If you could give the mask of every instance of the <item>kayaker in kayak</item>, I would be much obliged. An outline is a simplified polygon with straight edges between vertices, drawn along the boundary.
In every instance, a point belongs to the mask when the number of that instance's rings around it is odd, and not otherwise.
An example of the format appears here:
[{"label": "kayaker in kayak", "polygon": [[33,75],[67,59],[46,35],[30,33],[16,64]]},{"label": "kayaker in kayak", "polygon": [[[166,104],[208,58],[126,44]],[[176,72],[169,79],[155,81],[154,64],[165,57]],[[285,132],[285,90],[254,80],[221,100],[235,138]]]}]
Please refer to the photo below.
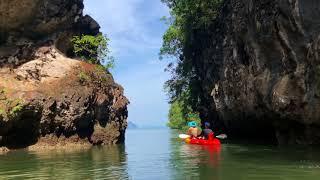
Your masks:
[{"label": "kayaker in kayak", "polygon": [[209,135],[209,134],[213,134],[213,132],[210,128],[210,126],[211,126],[209,122],[206,122],[204,123],[205,127],[202,132],[205,139],[208,139]]},{"label": "kayaker in kayak", "polygon": [[[204,133],[207,137],[207,139],[203,136],[199,136],[200,131],[201,132],[200,128],[198,129],[195,122],[192,122],[188,123],[188,127],[189,125],[190,127],[187,133],[189,137],[185,138],[184,139],[187,144],[205,145],[206,146],[208,145],[216,147],[220,147],[221,143],[219,139],[215,138],[214,134],[210,128],[210,123],[208,124],[207,122],[205,125],[206,132],[203,131],[203,135]],[[180,138],[180,135],[179,136]]]},{"label": "kayaker in kayak", "polygon": [[187,132],[187,134],[191,136],[192,137],[197,137],[201,134],[201,130],[198,128],[197,127],[197,123],[193,121],[191,122],[189,122],[188,125],[190,127]]}]

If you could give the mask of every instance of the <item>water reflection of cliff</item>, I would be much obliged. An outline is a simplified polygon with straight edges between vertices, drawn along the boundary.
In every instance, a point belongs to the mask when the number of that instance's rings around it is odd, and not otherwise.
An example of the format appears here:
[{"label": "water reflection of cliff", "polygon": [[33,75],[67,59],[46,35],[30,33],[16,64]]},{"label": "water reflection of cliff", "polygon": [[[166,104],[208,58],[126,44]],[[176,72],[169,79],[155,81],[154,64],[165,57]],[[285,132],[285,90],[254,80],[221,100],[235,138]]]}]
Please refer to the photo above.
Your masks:
[{"label": "water reflection of cliff", "polygon": [[41,152],[43,153],[38,152],[32,153],[23,151],[10,153],[8,155],[0,157],[1,164],[0,165],[0,176],[4,178],[27,178],[50,179],[124,179],[128,179],[127,164],[127,159],[124,146],[109,146],[107,147],[97,147],[87,150],[61,151]]}]

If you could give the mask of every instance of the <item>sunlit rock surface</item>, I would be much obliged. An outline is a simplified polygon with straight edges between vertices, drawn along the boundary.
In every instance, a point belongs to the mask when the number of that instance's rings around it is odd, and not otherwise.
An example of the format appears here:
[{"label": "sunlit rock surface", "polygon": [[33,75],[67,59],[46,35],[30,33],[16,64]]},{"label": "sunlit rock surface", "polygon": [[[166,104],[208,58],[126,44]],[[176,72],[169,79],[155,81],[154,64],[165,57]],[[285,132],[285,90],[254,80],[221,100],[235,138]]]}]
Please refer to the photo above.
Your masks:
[{"label": "sunlit rock surface", "polygon": [[0,146],[11,148],[22,148],[37,144],[45,146],[63,146],[71,143],[85,145],[111,144],[124,142],[124,135],[127,124],[127,107],[128,101],[123,94],[123,88],[114,82],[112,75],[95,65],[72,59],[72,47],[70,40],[74,35],[85,34],[95,35],[99,33],[99,25],[89,16],[83,16],[82,12],[84,7],[82,0],[0,0]]}]

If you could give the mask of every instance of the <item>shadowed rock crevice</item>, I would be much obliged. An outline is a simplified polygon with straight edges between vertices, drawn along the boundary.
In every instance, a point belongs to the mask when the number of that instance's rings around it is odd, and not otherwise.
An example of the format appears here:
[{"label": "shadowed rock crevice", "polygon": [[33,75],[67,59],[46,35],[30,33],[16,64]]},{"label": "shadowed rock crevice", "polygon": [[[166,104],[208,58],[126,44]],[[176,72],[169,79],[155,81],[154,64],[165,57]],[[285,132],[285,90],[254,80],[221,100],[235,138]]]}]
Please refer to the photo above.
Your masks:
[{"label": "shadowed rock crevice", "polygon": [[35,108],[35,107],[31,105],[27,106],[27,105],[17,112],[14,116],[12,114],[7,120],[3,119],[0,123],[0,134],[1,138],[0,143],[1,146],[6,146],[9,148],[23,148],[36,143],[40,135],[38,129],[39,131],[39,127],[41,115],[41,111]]}]

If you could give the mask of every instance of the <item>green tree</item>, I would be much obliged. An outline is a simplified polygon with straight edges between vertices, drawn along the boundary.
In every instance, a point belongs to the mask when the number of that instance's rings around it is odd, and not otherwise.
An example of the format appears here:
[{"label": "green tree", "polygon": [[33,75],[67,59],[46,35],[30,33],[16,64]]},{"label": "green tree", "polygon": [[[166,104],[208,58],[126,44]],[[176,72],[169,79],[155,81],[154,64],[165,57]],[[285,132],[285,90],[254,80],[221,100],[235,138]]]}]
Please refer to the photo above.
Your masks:
[{"label": "green tree", "polygon": [[208,32],[210,27],[212,26],[218,14],[219,7],[224,0],[162,0],[170,9],[170,13],[171,17],[167,18],[162,18],[169,26],[169,27],[163,36],[163,44],[160,50],[160,59],[167,57],[175,59],[171,62],[170,62],[166,70],[170,72],[172,77],[165,84],[165,90],[167,91],[171,104],[181,99],[194,111],[200,102],[201,92],[201,79],[199,79],[199,74],[196,67],[195,57],[198,53],[197,50],[199,49],[197,40],[195,37],[198,32]]},{"label": "green tree", "polygon": [[186,98],[187,94],[183,95],[185,96],[182,96],[171,103],[168,117],[169,121],[168,120],[167,126],[173,129],[178,129],[186,131],[188,128],[187,123],[188,125],[188,122],[194,121],[200,124],[201,120],[198,112],[193,111],[193,109],[189,106]]},{"label": "green tree", "polygon": [[167,124],[168,126],[169,127],[173,129],[181,129],[185,127],[186,126],[186,122],[185,115],[183,113],[183,108],[181,104],[182,103],[178,101],[174,101],[170,106],[169,115],[169,120]]},{"label": "green tree", "polygon": [[81,58],[86,60],[90,63],[97,64],[101,64],[99,65],[105,64],[105,68],[109,69],[114,67],[114,57],[109,55],[111,52],[109,48],[109,40],[106,35],[102,35],[101,33],[96,36],[88,35],[74,36],[71,41],[73,44],[74,51],[75,55]]}]

